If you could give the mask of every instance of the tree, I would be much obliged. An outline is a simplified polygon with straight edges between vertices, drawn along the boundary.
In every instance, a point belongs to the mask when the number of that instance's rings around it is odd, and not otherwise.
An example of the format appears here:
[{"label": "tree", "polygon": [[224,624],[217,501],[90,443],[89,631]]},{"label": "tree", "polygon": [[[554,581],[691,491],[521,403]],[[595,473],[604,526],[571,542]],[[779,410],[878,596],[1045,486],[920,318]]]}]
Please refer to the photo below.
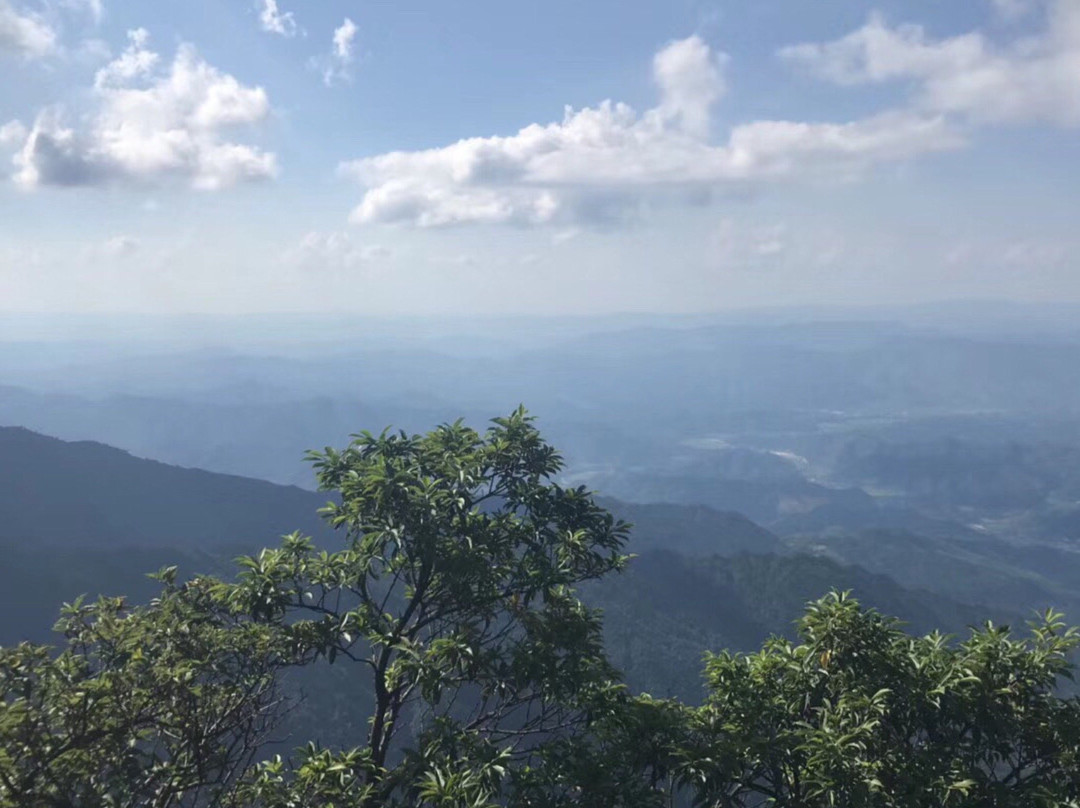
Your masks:
[{"label": "tree", "polygon": [[801,645],[774,638],[756,655],[718,654],[707,661],[710,700],[696,715],[684,740],[682,781],[691,787],[699,804],[714,806],[822,806],[871,806],[912,808],[944,806],[1010,806],[1030,808],[1077,805],[1080,794],[1080,701],[1058,695],[1061,679],[1072,676],[1069,658],[1080,640],[1052,611],[1032,626],[1029,636],[1016,639],[1007,627],[987,625],[956,645],[938,633],[916,638],[905,634],[895,620],[863,608],[847,594],[834,593],[811,605],[799,624]]},{"label": "tree", "polygon": [[290,660],[278,632],[220,609],[205,582],[176,587],[173,569],[160,573],[165,586],[161,596],[145,607],[129,609],[122,598],[103,598],[87,605],[80,600],[65,608],[58,627],[65,640],[59,653],[28,643],[0,650],[0,806],[51,806],[55,808],[205,806],[222,805],[263,745],[281,712],[276,673]]},{"label": "tree", "polygon": [[484,803],[523,780],[556,741],[581,732],[617,691],[616,676],[603,654],[600,618],[577,599],[573,586],[622,568],[628,525],[615,520],[582,489],[568,489],[552,482],[562,460],[541,438],[530,417],[521,408],[482,434],[459,423],[442,426],[424,436],[359,434],[349,448],[312,455],[322,489],[339,494],[324,514],[345,536],[342,550],[317,552],[309,539],[293,535],[279,548],[245,560],[237,582],[216,584],[218,597],[233,610],[278,628],[300,652],[356,666],[358,687],[374,696],[363,743],[337,755],[312,744],[295,766],[276,759],[264,765],[244,798],[272,805],[300,805],[340,799],[368,805]]}]

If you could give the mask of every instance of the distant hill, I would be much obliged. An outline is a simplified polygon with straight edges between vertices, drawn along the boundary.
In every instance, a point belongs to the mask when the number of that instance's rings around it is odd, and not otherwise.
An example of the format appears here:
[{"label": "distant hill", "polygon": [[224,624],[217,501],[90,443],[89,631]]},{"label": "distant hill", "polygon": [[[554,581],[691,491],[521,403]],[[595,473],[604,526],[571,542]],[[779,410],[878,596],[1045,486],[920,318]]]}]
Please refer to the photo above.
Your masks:
[{"label": "distant hill", "polygon": [[327,501],[324,495],[252,479],[178,467],[136,457],[106,445],[89,442],[66,442],[19,428],[0,428],[0,541],[113,549],[128,547],[167,547],[188,550],[262,545],[294,530],[317,534],[328,532],[315,511]]},{"label": "distant hill", "polygon": [[22,429],[0,427],[0,643],[45,638],[61,603],[82,594],[125,594],[137,601],[150,597],[157,587],[145,574],[170,563],[180,566],[184,573],[228,571],[231,557],[276,543],[281,535],[297,530],[328,540],[331,533],[316,512],[327,500],[322,494],[252,479],[178,467],[136,457],[106,445],[89,442],[67,442]]},{"label": "distant hill", "polygon": [[858,564],[868,570],[889,576],[904,586],[922,588],[969,603],[981,603],[1026,615],[1051,607],[1066,611],[1071,620],[1080,619],[1080,554],[1074,550],[1043,545],[1012,545],[987,536],[978,541],[920,535],[904,531],[871,529],[850,531],[836,530],[787,538],[786,544],[795,551],[821,555],[843,564]]},{"label": "distant hill", "polygon": [[634,552],[650,550],[665,550],[697,556],[773,553],[781,550],[781,542],[778,537],[741,514],[733,511],[719,511],[703,505],[685,505],[665,503],[633,504],[600,497],[600,503],[621,518],[634,525],[629,549]]}]

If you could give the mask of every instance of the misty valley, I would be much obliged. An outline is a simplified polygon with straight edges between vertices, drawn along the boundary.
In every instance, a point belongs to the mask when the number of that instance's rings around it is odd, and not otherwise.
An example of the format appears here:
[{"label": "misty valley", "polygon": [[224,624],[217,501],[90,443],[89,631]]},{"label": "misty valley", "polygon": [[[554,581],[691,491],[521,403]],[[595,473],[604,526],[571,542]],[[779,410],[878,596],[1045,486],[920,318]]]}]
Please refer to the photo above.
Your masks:
[{"label": "misty valley", "polygon": [[[57,597],[151,592],[143,574],[168,561],[202,572],[296,530],[333,542],[315,511],[324,503],[304,454],[308,449],[344,445],[352,432],[392,427],[418,432],[461,417],[475,426],[524,402],[567,461],[559,481],[598,492],[613,512],[633,523],[630,571],[586,593],[607,615],[610,648],[637,689],[692,698],[701,688],[696,663],[704,648],[752,649],[771,633],[788,633],[804,602],[838,586],[922,629],[958,630],[989,615],[1019,624],[1047,606],[1080,612],[1080,336],[1035,307],[1004,312],[956,309],[937,312],[897,311],[880,320],[792,312],[769,323],[596,320],[526,321],[505,342],[478,335],[512,327],[506,322],[429,325],[413,333],[410,323],[341,324],[344,339],[313,330],[289,344],[269,340],[272,322],[175,323],[175,332],[151,343],[118,335],[84,339],[75,365],[70,343],[29,339],[8,342],[4,353],[2,526],[6,550],[3,640],[40,639],[56,617]],[[673,649],[646,660],[638,649],[663,641]]]}]

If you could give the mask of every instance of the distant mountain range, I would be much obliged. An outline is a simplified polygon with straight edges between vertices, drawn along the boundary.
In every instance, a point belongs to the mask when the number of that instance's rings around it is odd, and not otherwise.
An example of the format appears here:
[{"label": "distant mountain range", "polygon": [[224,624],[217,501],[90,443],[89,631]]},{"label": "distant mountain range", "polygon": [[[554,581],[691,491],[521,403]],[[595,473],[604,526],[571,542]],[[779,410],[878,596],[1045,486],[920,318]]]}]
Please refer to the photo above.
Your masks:
[{"label": "distant mountain range", "polygon": [[[276,543],[281,535],[298,529],[328,546],[338,540],[315,513],[326,496],[293,487],[158,463],[98,443],[61,441],[19,428],[0,428],[0,577],[0,642],[10,643],[23,638],[44,639],[61,603],[83,593],[126,594],[138,601],[150,597],[156,587],[145,574],[167,564],[178,564],[187,575],[196,572],[231,573],[231,557]],[[987,606],[971,606],[910,584],[906,588],[886,576],[835,560],[826,554],[805,555],[744,516],[699,505],[630,504],[604,499],[604,505],[636,525],[629,551],[639,554],[625,574],[587,587],[586,599],[605,610],[607,637],[612,656],[635,688],[693,698],[700,692],[700,657],[706,649],[751,649],[770,633],[787,633],[805,603],[833,587],[852,589],[867,602],[910,621],[914,627],[958,630],[988,614]]]}]

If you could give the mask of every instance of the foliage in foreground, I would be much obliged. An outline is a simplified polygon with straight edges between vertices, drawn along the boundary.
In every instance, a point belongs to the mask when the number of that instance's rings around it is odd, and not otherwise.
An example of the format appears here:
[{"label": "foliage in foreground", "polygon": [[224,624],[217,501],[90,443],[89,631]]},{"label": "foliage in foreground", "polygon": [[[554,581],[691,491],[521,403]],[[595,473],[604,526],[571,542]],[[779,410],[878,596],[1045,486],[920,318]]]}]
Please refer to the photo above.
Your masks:
[{"label": "foliage in foreground", "polygon": [[[705,664],[710,697],[701,708],[626,693],[603,653],[600,617],[579,602],[574,587],[621,569],[628,526],[615,520],[584,491],[554,484],[562,462],[520,410],[482,434],[456,423],[422,436],[362,434],[345,450],[314,455],[320,482],[337,496],[325,515],[343,535],[342,548],[321,551],[300,535],[241,562],[235,581],[201,578],[179,586],[165,570],[162,595],[147,606],[129,609],[118,598],[69,607],[60,624],[65,642],[59,651],[26,644],[0,650],[0,806],[472,806],[801,806],[1076,806],[1080,789],[1080,703],[1058,695],[1079,637],[1051,613],[1021,637],[990,624],[958,643],[941,636],[911,637],[895,622],[836,592],[811,605],[799,624],[799,643],[771,639],[757,655],[710,654]],[[323,748],[317,738],[284,758],[269,744],[286,711],[281,677],[289,670],[328,662],[350,673],[337,677],[369,711],[368,723],[344,728],[356,739],[350,748]]]},{"label": "foliage in foreground", "polygon": [[127,610],[122,598],[102,598],[97,603],[68,605],[57,627],[66,641],[60,653],[26,643],[0,650],[0,806],[154,806],[219,804],[255,759],[281,714],[277,674],[292,654],[275,628],[236,617],[218,606],[205,581],[177,588],[166,570],[164,592],[148,606]]},{"label": "foliage in foreground", "polygon": [[1070,675],[1068,656],[1077,647],[1078,635],[1051,612],[1031,627],[1026,638],[1014,638],[1008,628],[988,625],[956,645],[940,634],[909,637],[894,620],[864,609],[847,595],[834,593],[809,606],[799,625],[800,644],[773,638],[760,653],[744,657],[723,653],[706,660],[710,700],[694,717],[684,777],[703,802],[712,805],[747,805],[761,794],[779,805],[896,806],[1072,806],[1080,792],[1080,703],[1055,695],[1060,679]]}]

